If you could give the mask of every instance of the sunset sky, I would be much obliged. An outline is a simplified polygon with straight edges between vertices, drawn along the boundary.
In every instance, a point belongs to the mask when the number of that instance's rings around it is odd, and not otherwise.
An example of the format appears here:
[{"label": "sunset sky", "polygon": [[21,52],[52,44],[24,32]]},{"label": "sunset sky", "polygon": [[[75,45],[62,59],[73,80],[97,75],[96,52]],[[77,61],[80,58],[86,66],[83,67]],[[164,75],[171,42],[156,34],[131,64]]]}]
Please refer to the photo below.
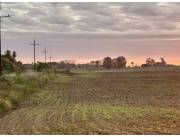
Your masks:
[{"label": "sunset sky", "polygon": [[114,58],[118,56],[125,56],[129,62],[134,61],[136,65],[143,63],[147,57],[151,57],[159,61],[159,57],[164,57],[169,64],[180,64],[180,3],[2,3],[2,9],[0,15],[5,15],[9,13],[12,17],[2,20],[2,47],[3,51],[8,49],[17,51],[18,59],[25,63],[31,63],[33,60],[33,47],[29,45],[33,40],[33,36],[34,34],[39,44],[40,44],[37,48],[37,60],[43,61],[44,57],[43,52],[45,46],[48,50],[48,56],[52,55],[52,61],[69,60],[76,60],[76,63],[84,63],[92,60],[101,59],[106,56],[110,56]]}]

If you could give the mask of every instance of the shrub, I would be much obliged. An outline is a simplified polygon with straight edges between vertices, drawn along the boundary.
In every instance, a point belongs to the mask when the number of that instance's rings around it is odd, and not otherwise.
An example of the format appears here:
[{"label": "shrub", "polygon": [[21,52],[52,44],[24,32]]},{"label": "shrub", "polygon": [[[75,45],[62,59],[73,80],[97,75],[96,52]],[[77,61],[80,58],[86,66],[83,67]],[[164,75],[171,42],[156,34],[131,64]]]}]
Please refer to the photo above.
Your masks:
[{"label": "shrub", "polygon": [[36,66],[37,66],[37,70],[38,72],[42,72],[44,70],[48,69],[49,67],[47,63],[39,62],[38,62]]},{"label": "shrub", "polygon": [[10,100],[0,99],[0,113],[10,111],[13,107],[13,105],[11,101]]}]

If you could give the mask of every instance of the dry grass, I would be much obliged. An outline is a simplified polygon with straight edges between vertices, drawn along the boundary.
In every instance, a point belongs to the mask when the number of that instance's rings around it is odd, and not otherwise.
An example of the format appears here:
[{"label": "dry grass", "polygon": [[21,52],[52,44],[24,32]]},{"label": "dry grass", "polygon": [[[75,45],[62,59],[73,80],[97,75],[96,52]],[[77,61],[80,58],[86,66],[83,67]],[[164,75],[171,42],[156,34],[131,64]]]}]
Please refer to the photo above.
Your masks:
[{"label": "dry grass", "polygon": [[[94,73],[83,73],[70,76],[49,74],[43,74],[40,76],[34,76],[32,77],[34,81],[41,79],[42,84],[38,84],[35,92],[28,92],[32,88],[28,88],[27,83],[22,87],[23,84],[18,84],[19,88],[13,90],[17,91],[22,88],[22,91],[27,91],[24,93],[29,93],[26,99],[18,100],[18,106],[14,109],[9,108],[0,120],[0,133],[3,134],[180,134],[180,85],[180,72],[172,71],[152,71],[154,72],[149,71],[145,72],[134,72]],[[9,90],[1,83],[0,88],[1,92],[0,96],[3,96],[4,91]],[[31,87],[32,83],[30,81],[29,86]],[[17,86],[17,84],[12,84],[12,86]],[[8,92],[9,97],[12,92]]]}]

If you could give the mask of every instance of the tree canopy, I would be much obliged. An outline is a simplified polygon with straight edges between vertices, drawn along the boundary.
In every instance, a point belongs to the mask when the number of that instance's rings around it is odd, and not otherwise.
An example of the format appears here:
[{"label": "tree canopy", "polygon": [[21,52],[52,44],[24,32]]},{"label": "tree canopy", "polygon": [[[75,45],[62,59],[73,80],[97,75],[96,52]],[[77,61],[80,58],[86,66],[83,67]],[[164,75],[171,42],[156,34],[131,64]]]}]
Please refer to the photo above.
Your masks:
[{"label": "tree canopy", "polygon": [[2,55],[2,60],[1,64],[2,62],[2,67],[3,71],[10,72],[14,72],[21,71],[22,69],[22,62],[16,60],[17,53],[15,51],[11,52],[10,50],[6,50],[4,53],[4,55]]}]

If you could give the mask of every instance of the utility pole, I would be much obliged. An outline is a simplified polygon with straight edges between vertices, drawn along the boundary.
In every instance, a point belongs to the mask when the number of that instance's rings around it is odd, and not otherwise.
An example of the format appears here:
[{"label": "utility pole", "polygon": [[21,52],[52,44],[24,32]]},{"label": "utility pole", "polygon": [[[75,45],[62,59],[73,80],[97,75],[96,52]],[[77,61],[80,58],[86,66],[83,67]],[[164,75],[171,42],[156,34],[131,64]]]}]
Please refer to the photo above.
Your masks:
[{"label": "utility pole", "polygon": [[45,47],[44,51],[41,52],[44,52],[45,57],[44,55],[45,59],[45,64],[46,62],[46,56],[48,51],[47,51],[46,47]]},{"label": "utility pole", "polygon": [[[0,14],[0,77],[2,74],[2,65],[1,62],[2,64],[1,51],[1,20],[2,18],[6,18],[10,17],[9,13],[7,16],[1,16]],[[1,2],[0,4],[0,11],[1,9]]]},{"label": "utility pole", "polygon": [[32,43],[29,45],[33,45],[34,49],[34,71],[36,71],[36,45],[40,45],[37,43],[36,44],[35,36],[34,39],[33,43]]},{"label": "utility pole", "polygon": [[52,56],[50,54],[49,59],[49,65],[51,69],[52,67],[51,62]]},{"label": "utility pole", "polygon": [[52,56],[50,54],[49,59],[51,65]]}]

